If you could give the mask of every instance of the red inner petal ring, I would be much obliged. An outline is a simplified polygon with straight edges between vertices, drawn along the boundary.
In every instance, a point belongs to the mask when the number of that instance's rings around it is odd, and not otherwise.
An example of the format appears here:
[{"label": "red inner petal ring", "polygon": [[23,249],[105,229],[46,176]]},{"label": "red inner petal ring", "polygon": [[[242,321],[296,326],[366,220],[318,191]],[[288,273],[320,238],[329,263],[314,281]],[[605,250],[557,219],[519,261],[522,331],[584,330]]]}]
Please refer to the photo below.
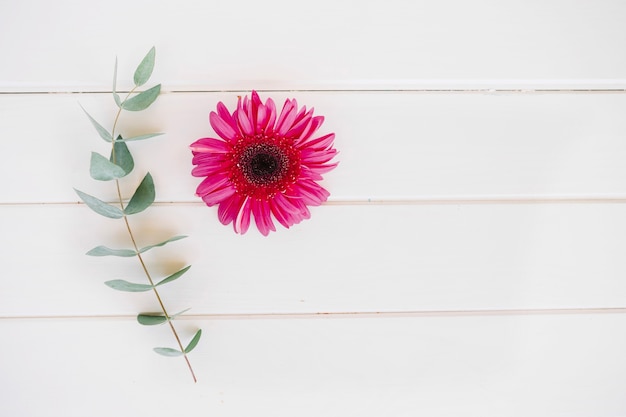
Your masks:
[{"label": "red inner petal ring", "polygon": [[288,157],[276,146],[267,144],[259,144],[253,146],[247,147],[243,152],[239,161],[238,166],[241,170],[244,177],[250,182],[259,185],[265,185],[279,181],[283,178],[288,169],[289,161]]},{"label": "red inner petal ring", "polygon": [[232,170],[231,181],[238,192],[248,196],[263,200],[271,198],[277,193],[282,192],[298,179],[300,168],[300,160],[299,151],[287,139],[257,135],[254,140],[244,139],[234,146],[232,155],[234,164],[237,169]]}]

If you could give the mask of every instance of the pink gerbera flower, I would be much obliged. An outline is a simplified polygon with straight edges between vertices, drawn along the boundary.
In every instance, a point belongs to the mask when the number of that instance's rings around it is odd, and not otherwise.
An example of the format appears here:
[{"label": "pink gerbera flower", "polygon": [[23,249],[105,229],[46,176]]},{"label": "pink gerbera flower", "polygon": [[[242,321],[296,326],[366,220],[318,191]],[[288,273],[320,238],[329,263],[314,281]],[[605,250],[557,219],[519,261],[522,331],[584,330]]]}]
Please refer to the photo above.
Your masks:
[{"label": "pink gerbera flower", "polygon": [[313,116],[313,108],[307,111],[305,106],[299,110],[295,99],[286,101],[279,115],[272,99],[262,102],[254,90],[251,97],[239,98],[237,109],[231,114],[222,102],[217,103],[217,112],[211,112],[209,118],[211,125],[220,138],[202,138],[191,144],[194,168],[191,175],[198,177],[207,177],[198,185],[196,193],[209,206],[219,204],[218,217],[222,224],[226,225],[232,222],[235,232],[243,234],[249,229],[251,213],[260,232],[264,235],[276,230],[273,218],[286,228],[310,217],[308,205],[317,206],[327,200],[329,193],[316,182],[322,179],[322,174],[332,170],[338,163],[329,163],[337,152],[333,147],[334,133],[312,138],[325,119],[321,116]]}]

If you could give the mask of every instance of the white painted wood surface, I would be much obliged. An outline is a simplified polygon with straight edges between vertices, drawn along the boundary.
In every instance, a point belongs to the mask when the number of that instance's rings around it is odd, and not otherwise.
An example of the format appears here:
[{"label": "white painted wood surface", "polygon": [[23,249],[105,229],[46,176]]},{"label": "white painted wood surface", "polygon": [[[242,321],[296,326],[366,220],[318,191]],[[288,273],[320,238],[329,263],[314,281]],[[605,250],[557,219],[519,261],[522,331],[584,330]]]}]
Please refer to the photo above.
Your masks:
[{"label": "white painted wood surface", "polygon": [[399,88],[447,85],[465,88],[469,86],[526,85],[547,87],[625,86],[626,60],[623,51],[623,2],[619,0],[508,0],[436,1],[391,0],[387,1],[321,0],[309,3],[280,0],[234,4],[229,2],[185,0],[159,3],[144,0],[85,3],[77,0],[59,0],[47,7],[40,0],[4,1],[0,5],[3,18],[1,85],[9,91],[105,90],[110,88],[111,57],[119,55],[122,73],[129,81],[138,56],[155,43],[163,58],[155,75],[172,89],[323,89]]},{"label": "white painted wood surface", "polygon": [[[626,416],[626,215],[626,106],[625,3],[621,1],[410,1],[224,2],[72,1],[0,1],[0,135],[2,142],[0,205],[0,335],[0,416],[162,416],[203,414],[221,416],[612,416]],[[327,117],[323,130],[337,133],[340,166],[323,181],[332,194],[329,203],[313,210],[313,219],[265,238],[254,231],[240,237],[217,221],[216,212],[195,200],[188,144],[212,133],[206,117],[219,100],[233,106],[237,96],[253,88],[280,101],[292,96]],[[204,339],[190,357],[200,381],[194,386],[181,360],[158,357],[150,348],[173,343],[166,327],[139,327],[134,314],[157,308],[150,294],[115,293],[102,284],[106,279],[139,277],[136,260],[85,257],[84,252],[96,245],[127,246],[121,223],[98,217],[77,201],[72,186],[111,199],[113,190],[88,178],[89,151],[107,152],[81,111],[79,102],[105,125],[115,114],[109,91],[114,58],[119,57],[120,84],[128,88],[133,68],[151,44],[158,48],[154,81],[163,83],[165,92],[148,112],[124,117],[121,127],[131,133],[153,128],[167,135],[134,146],[137,179],[149,169],[157,182],[158,205],[131,220],[145,245],[181,233],[191,237],[147,254],[148,266],[163,276],[187,264],[194,264],[187,276],[162,291],[171,310],[193,308],[178,324],[185,338],[201,327]]]}]

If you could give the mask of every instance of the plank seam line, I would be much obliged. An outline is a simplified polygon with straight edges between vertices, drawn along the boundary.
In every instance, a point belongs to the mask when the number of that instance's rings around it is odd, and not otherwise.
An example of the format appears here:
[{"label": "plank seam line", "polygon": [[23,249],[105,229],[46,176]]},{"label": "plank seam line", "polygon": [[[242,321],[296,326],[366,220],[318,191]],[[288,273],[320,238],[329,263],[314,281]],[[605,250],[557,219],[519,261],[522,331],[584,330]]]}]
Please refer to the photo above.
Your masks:
[{"label": "plank seam line", "polygon": [[[505,309],[483,310],[445,310],[403,311],[375,311],[353,312],[314,312],[292,313],[225,313],[203,314],[190,314],[177,317],[176,320],[200,320],[204,319],[227,320],[286,319],[355,318],[394,318],[461,317],[484,316],[526,316],[549,315],[590,315],[613,314],[626,314],[626,307],[614,307],[610,308],[571,308],[549,309]],[[68,315],[30,316],[23,315],[9,316],[0,316],[0,321],[17,320],[134,320],[136,315]]]},{"label": "plank seam line", "polygon": [[[338,206],[345,205],[478,205],[537,204],[626,204],[626,197],[510,197],[495,198],[497,197],[473,198],[467,198],[413,198],[401,199],[387,198],[339,199],[329,200],[322,205]],[[76,201],[71,202],[0,202],[0,207],[5,206],[83,206],[86,204]],[[157,201],[153,205],[162,206],[181,206],[185,205],[194,206],[204,206],[204,202],[194,201]]]},{"label": "plank seam line", "polygon": [[[622,94],[626,93],[626,89],[620,88],[582,88],[578,89],[572,88],[555,89],[545,88],[451,88],[447,89],[443,88],[411,88],[403,89],[401,88],[393,89],[378,88],[380,89],[256,89],[260,93],[421,93],[452,94],[456,93],[465,94],[596,94]],[[111,94],[111,91],[100,91],[94,90],[82,91],[78,90],[56,91],[34,90],[36,91],[0,91],[0,95],[70,95],[93,94]],[[241,93],[249,92],[249,90],[240,89],[226,90],[197,90],[193,89],[189,90],[174,89],[172,90],[162,90],[160,94],[179,94],[183,93],[198,94]],[[128,93],[128,91],[118,91],[118,93]]]}]

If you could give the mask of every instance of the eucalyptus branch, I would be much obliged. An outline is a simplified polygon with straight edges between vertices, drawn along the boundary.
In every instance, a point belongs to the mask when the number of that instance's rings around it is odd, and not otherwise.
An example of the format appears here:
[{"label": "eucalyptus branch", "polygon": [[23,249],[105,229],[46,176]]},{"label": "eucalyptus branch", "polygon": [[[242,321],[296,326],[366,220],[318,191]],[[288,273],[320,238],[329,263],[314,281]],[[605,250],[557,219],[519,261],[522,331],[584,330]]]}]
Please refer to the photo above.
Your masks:
[{"label": "eucalyptus branch", "polygon": [[201,330],[197,331],[187,346],[184,348],[173,322],[174,318],[185,311],[170,316],[167,310],[157,288],[181,277],[191,267],[188,266],[155,283],[144,261],[142,254],[149,250],[186,237],[187,236],[175,236],[163,242],[139,248],[128,219],[129,216],[143,211],[155,201],[155,191],[152,177],[148,172],[126,205],[121,191],[120,180],[134,169],[134,161],[126,143],[130,141],[146,139],[162,134],[153,133],[127,138],[115,134],[122,110],[141,111],[149,107],[156,99],[160,92],[160,84],[135,95],[135,90],[147,82],[153,71],[156,50],[152,48],[136,69],[134,76],[135,86],[122,101],[116,91],[117,66],[116,62],[113,80],[113,97],[118,107],[110,133],[85,111],[101,138],[111,143],[111,153],[109,159],[94,152],[92,153],[90,171],[92,178],[102,181],[115,181],[118,207],[109,204],[97,198],[77,190],[76,192],[86,205],[96,212],[106,217],[123,220],[132,244],[132,249],[112,249],[105,246],[99,246],[86,253],[92,256],[118,256],[127,257],[136,256],[147,279],[150,284],[140,284],[117,279],[105,282],[108,287],[121,291],[140,292],[152,290],[158,302],[161,312],[157,314],[138,314],[137,319],[141,325],[155,325],[167,322],[176,341],[178,349],[161,347],[153,348],[155,352],[165,356],[183,356],[195,383],[197,380],[189,359],[188,355],[196,346],[201,336]]},{"label": "eucalyptus branch", "polygon": [[[134,250],[137,254],[137,257],[154,293],[164,317],[166,318],[175,339],[180,350],[183,354],[185,360],[194,381],[197,382],[197,379],[192,367],[189,359],[173,323],[172,319],[168,313],[166,308],[143,259],[138,247],[128,219],[128,216],[124,215],[123,219]],[[124,211],[124,202],[122,197],[120,183],[119,179],[115,179],[119,204],[122,211]],[[122,107],[120,107],[116,115],[112,131],[112,136],[115,137],[115,128],[122,111]],[[112,141],[111,153],[112,157],[112,162],[115,163],[115,150],[114,141]],[[134,87],[128,95],[132,94],[135,89]]]}]

